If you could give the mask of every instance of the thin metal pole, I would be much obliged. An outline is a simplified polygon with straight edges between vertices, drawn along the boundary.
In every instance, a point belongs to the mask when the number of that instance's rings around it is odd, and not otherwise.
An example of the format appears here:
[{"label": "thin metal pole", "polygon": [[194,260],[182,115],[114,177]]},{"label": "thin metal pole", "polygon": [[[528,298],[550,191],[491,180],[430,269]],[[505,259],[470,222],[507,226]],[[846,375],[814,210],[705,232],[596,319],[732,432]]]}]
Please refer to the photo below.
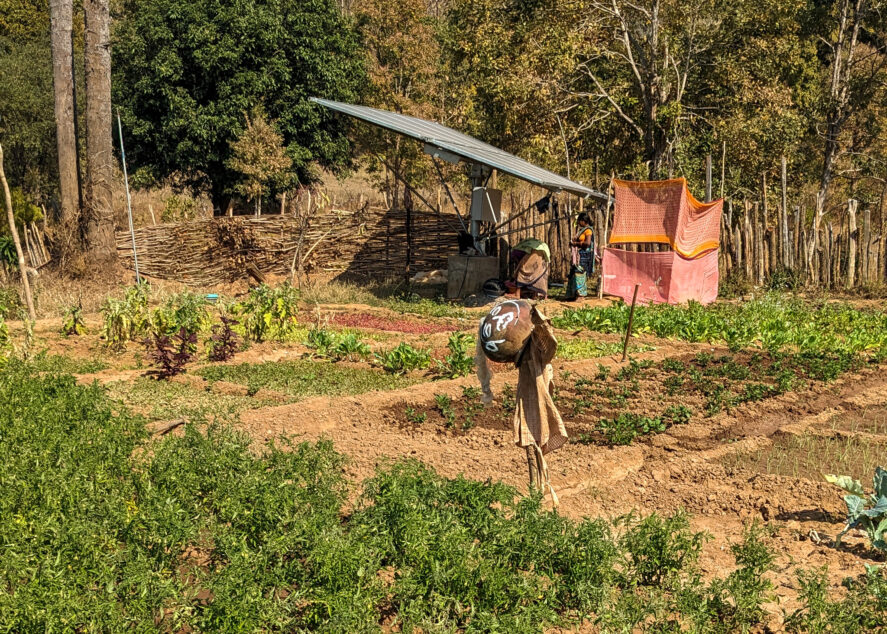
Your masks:
[{"label": "thin metal pole", "polygon": [[633,324],[633,320],[637,296],[640,284],[636,284],[634,289],[632,302],[631,305],[629,319],[625,336],[623,349],[622,362],[625,362],[627,357],[627,350]]},{"label": "thin metal pole", "polygon": [[140,283],[140,278],[133,222],[131,203],[130,190],[128,184],[128,177],[126,163],[121,121],[118,109],[117,116],[121,155],[125,184],[127,205],[129,229],[131,234],[136,282]]}]

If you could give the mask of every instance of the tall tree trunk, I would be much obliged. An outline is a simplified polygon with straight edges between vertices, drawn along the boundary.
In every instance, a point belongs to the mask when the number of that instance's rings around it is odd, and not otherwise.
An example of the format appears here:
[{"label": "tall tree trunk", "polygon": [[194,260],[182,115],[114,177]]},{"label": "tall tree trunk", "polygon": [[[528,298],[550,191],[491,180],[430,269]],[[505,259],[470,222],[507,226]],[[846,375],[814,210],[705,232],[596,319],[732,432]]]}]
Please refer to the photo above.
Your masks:
[{"label": "tall tree trunk", "polygon": [[78,250],[78,235],[80,188],[77,160],[77,143],[75,127],[76,108],[74,93],[72,29],[72,0],[50,0],[50,8],[52,65],[53,69],[54,104],[56,124],[59,177],[60,226],[57,240],[64,260]]},{"label": "tall tree trunk", "polygon": [[114,232],[115,224],[112,202],[112,187],[114,176],[112,145],[110,29],[109,0],[84,0],[85,34],[86,120],[86,155],[87,159],[86,180],[86,236],[91,258],[107,261],[116,255]]},{"label": "tall tree trunk", "polygon": [[866,0],[843,0],[840,13],[830,70],[828,101],[825,126],[823,164],[813,221],[813,230],[810,242],[812,248],[808,257],[812,259],[812,252],[818,246],[817,239],[819,228],[823,217],[827,211],[827,199],[839,151],[840,134],[854,107],[850,98],[850,86],[860,30],[868,9]]}]

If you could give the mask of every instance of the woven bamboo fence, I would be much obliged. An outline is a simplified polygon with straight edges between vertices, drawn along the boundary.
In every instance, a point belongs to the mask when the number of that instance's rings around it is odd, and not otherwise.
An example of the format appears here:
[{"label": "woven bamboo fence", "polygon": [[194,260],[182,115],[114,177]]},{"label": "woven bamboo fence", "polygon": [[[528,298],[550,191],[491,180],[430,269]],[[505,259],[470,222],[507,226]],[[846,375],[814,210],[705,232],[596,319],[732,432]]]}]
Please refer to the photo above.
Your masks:
[{"label": "woven bamboo fence", "polygon": [[[719,260],[721,279],[737,274],[756,286],[764,285],[776,274],[787,273],[798,285],[828,289],[850,289],[887,283],[887,228],[883,219],[878,227],[873,226],[870,208],[860,211],[857,201],[851,199],[835,218],[823,220],[819,228],[815,229],[799,208],[783,212],[781,208],[768,210],[761,202],[726,200],[722,217]],[[670,250],[669,245],[649,244],[614,245],[631,251],[650,252]],[[598,213],[595,224],[596,235],[604,235],[605,215]]]},{"label": "woven bamboo fence", "polygon": [[[306,224],[294,215],[242,216],[226,217],[142,227],[134,232],[140,272],[146,276],[180,281],[192,285],[209,285],[229,282],[246,277],[246,267],[253,264],[261,273],[290,274],[297,252],[305,271],[362,276],[386,280],[406,270],[406,213],[399,210],[386,210],[368,207],[361,210],[332,210],[315,214]],[[454,217],[413,211],[411,270],[446,269],[447,256],[458,252]],[[133,269],[132,241],[129,232],[118,232],[116,238],[117,253],[123,264]]]}]

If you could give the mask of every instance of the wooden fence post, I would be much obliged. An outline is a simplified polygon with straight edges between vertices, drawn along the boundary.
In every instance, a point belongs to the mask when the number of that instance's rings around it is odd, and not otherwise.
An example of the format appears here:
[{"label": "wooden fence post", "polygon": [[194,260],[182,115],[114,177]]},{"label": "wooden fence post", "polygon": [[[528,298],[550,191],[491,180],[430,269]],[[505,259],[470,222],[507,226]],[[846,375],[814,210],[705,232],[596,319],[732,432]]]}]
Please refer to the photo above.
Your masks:
[{"label": "wooden fence post", "polygon": [[711,202],[712,198],[712,157],[710,153],[706,156],[706,177],[705,202]]},{"label": "wooden fence post", "polygon": [[28,275],[28,268],[26,264],[14,216],[10,191],[5,174],[3,163],[3,153],[2,146],[0,146],[0,182],[2,184],[10,232],[12,236],[18,260],[18,264],[22,282],[29,317],[31,321],[37,320]]},{"label": "wooden fence post", "polygon": [[787,208],[787,163],[785,155],[781,156],[781,189],[782,201],[780,212],[780,230],[781,252],[782,264],[784,268],[790,268],[792,264],[790,255],[789,240],[788,213]]},{"label": "wooden fence post", "polygon": [[803,270],[803,264],[804,260],[800,251],[801,239],[801,214],[800,207],[796,205],[794,213],[794,223],[793,266],[799,270]]},{"label": "wooden fence post", "polygon": [[863,212],[862,243],[861,278],[862,284],[867,284],[870,282],[871,234],[871,211],[867,207]]},{"label": "wooden fence post", "polygon": [[849,223],[848,228],[849,247],[848,258],[847,285],[850,289],[855,286],[856,278],[856,261],[858,240],[856,218],[856,214],[858,201],[852,199],[848,201],[848,219]]}]

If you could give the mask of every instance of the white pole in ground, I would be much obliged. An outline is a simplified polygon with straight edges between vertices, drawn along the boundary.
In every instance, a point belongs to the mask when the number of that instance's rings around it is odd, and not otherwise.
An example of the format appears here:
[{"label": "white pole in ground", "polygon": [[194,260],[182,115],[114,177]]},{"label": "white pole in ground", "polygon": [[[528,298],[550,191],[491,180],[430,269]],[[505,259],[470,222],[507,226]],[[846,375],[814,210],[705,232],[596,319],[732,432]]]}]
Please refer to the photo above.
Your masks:
[{"label": "white pole in ground", "polygon": [[128,184],[128,177],[126,163],[121,121],[118,109],[117,116],[121,155],[125,185],[127,205],[129,230],[131,234],[136,282],[140,283],[140,278],[135,239],[131,203],[130,190]]}]

